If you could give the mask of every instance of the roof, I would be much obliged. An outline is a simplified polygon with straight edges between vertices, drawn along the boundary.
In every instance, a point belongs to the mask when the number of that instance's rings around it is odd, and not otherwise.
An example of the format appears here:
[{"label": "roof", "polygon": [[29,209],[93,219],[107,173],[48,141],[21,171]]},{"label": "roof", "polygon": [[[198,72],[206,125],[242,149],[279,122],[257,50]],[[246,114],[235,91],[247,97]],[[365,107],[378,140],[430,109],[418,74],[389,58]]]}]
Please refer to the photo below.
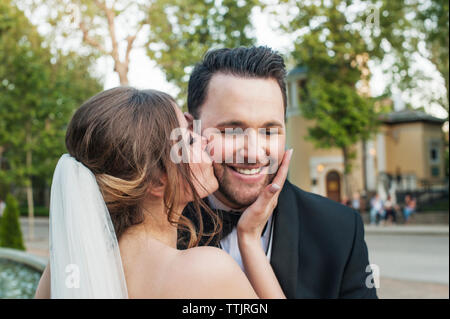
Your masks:
[{"label": "roof", "polygon": [[403,110],[380,115],[380,119],[381,121],[386,124],[408,123],[415,122],[426,122],[430,123],[441,124],[445,123],[445,119],[435,117],[422,111],[407,109]]},{"label": "roof", "polygon": [[300,77],[305,76],[307,72],[307,68],[304,66],[300,66],[298,67],[297,67],[288,72],[287,77],[287,79],[294,79]]}]

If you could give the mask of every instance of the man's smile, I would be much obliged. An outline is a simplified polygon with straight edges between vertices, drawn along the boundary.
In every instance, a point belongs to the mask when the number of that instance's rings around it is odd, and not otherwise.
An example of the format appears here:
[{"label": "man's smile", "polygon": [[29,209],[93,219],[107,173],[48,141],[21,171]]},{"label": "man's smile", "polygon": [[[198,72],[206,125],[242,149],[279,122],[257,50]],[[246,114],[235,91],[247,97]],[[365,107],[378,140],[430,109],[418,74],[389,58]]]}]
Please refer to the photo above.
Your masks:
[{"label": "man's smile", "polygon": [[258,164],[224,164],[225,169],[230,172],[230,175],[234,176],[239,180],[245,183],[254,183],[260,181],[265,178],[265,175],[267,175],[268,165]]}]

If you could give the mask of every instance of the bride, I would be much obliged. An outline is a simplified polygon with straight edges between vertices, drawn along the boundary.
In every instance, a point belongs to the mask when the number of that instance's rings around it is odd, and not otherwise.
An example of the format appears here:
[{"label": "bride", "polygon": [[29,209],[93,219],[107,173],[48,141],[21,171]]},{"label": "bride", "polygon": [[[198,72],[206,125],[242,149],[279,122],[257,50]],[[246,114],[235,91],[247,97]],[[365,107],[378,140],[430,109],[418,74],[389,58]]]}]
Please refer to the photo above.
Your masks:
[{"label": "bride", "polygon": [[[187,129],[188,125],[181,111],[170,96],[158,91],[120,87],[101,92],[84,103],[75,113],[67,129],[66,144],[69,153],[62,156],[57,164],[52,183],[50,213],[50,261],[41,278],[35,297],[42,298],[285,298],[260,242],[261,233],[276,204],[277,198],[286,178],[291,153],[287,151],[276,176],[259,197],[242,215],[238,224],[238,240],[244,264],[245,274],[232,257],[218,247],[197,247],[202,235],[211,238],[220,230],[221,222],[215,214],[201,199],[217,190],[218,184],[213,172],[212,161],[207,152],[207,140]],[[204,233],[202,225],[198,229],[181,213],[189,202],[193,202],[197,216],[201,215],[200,206],[215,222],[215,233]],[[171,158],[174,144],[182,142],[189,151],[189,162],[176,164]],[[189,249],[177,250],[177,229],[184,229],[190,233]],[[171,140],[171,132],[179,127],[182,133],[178,141]]]}]

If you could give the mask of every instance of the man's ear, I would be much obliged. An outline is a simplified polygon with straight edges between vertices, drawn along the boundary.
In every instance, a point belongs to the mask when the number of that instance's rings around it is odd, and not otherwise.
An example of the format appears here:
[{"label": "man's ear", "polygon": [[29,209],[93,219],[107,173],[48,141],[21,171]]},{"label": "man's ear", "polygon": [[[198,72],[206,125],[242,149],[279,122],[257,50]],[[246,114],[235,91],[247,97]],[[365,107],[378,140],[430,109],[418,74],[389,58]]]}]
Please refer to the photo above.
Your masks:
[{"label": "man's ear", "polygon": [[155,197],[162,197],[164,196],[164,192],[167,184],[167,175],[165,174],[163,174],[160,178],[157,183],[151,183],[151,184],[148,188],[148,190],[149,194]]},{"label": "man's ear", "polygon": [[184,112],[184,116],[185,118],[188,123],[188,129],[193,130],[193,125],[194,117],[188,112]]}]

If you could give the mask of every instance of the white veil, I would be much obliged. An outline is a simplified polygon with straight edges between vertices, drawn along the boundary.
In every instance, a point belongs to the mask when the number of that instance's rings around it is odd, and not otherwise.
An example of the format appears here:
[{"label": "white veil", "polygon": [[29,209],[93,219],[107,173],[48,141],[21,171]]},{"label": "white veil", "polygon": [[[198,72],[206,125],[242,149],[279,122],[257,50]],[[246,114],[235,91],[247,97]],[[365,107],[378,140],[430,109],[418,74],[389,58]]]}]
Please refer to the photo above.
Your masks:
[{"label": "white veil", "polygon": [[118,243],[112,222],[107,208],[96,181],[95,177],[91,171],[68,154],[64,154],[59,160],[54,173],[51,190],[50,217],[50,260],[51,282],[51,298],[128,298],[125,278]]}]

